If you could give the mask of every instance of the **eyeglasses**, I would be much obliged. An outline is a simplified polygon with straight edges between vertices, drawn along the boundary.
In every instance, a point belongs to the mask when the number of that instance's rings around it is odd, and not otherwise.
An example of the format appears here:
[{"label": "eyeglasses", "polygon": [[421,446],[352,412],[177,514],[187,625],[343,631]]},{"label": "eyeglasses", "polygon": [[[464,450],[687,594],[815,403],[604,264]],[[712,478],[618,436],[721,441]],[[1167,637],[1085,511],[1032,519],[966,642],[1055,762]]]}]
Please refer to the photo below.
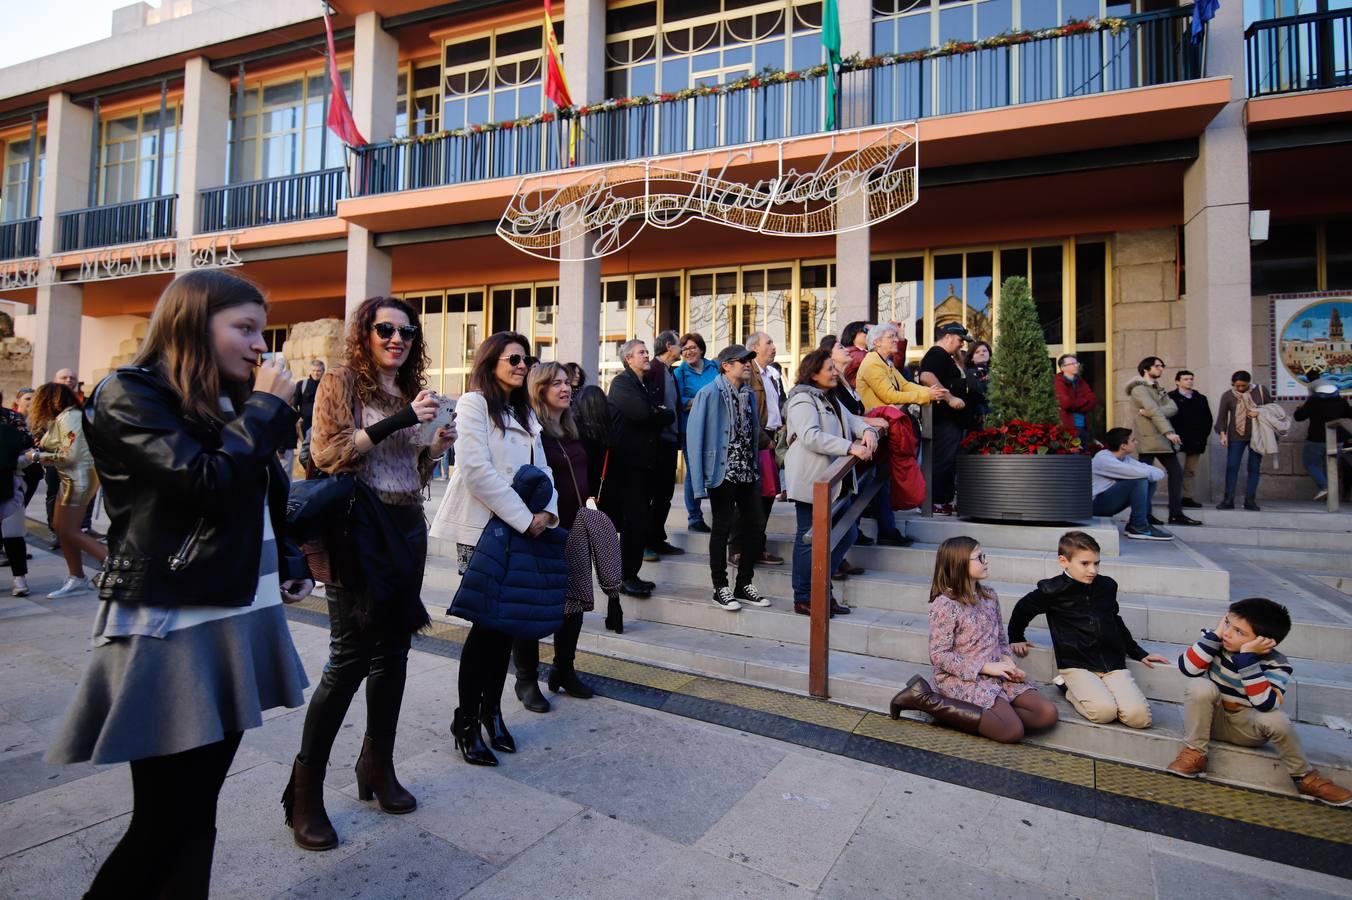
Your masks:
[{"label": "eyeglasses", "polygon": [[531,356],[524,356],[521,354],[512,354],[509,356],[504,356],[498,358],[507,361],[512,368],[516,368],[524,363],[528,368],[538,363],[538,358]]},{"label": "eyeglasses", "polygon": [[417,336],[419,329],[414,325],[396,325],[389,322],[373,323],[372,330],[383,340],[387,340],[393,337],[396,331],[405,340],[411,341]]},{"label": "eyeglasses", "polygon": [[1066,360],[1062,362],[1062,367],[1066,367],[1079,364],[1079,360],[1071,358]]},{"label": "eyeglasses", "polygon": [[987,555],[983,552],[970,557],[971,561],[976,561],[982,564],[987,564]]}]

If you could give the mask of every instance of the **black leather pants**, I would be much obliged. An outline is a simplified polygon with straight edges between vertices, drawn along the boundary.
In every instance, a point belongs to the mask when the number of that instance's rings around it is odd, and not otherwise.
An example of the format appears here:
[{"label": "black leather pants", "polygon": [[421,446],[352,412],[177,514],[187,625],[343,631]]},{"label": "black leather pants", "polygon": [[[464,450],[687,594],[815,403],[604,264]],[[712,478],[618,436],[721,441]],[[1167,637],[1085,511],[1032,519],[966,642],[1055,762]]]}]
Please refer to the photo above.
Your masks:
[{"label": "black leather pants", "polygon": [[374,738],[393,738],[396,732],[404,690],[411,634],[373,633],[356,628],[351,613],[353,597],[343,589],[331,585],[326,588],[331,628],[330,657],[308,707],[303,731],[299,758],[304,765],[322,768],[326,766],[333,743],[346,715],[352,699],[362,680],[366,678],[367,721],[366,734]]}]

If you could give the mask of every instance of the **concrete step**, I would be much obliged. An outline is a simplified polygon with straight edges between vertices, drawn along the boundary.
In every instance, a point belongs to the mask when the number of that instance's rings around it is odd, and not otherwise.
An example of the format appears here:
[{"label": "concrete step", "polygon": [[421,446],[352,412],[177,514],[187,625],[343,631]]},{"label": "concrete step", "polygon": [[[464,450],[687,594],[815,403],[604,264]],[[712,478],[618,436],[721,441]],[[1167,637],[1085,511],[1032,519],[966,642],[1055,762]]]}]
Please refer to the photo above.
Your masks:
[{"label": "concrete step", "polygon": [[[806,646],[809,641],[809,619],[793,612],[791,602],[775,598],[773,607],[742,611],[748,615],[730,614],[707,599],[659,592],[649,599],[622,598],[627,618]],[[849,616],[835,616],[830,625],[831,650],[919,664],[929,663],[927,614],[923,612],[902,612],[857,606]],[[1292,658],[1298,681],[1287,693],[1283,708],[1294,720],[1323,725],[1325,715],[1346,716],[1352,709],[1352,665]],[[1187,680],[1173,665],[1152,668],[1129,660],[1128,666],[1147,697],[1153,700],[1182,703]],[[1027,635],[1036,646],[1020,664],[1033,678],[1048,684],[1057,674],[1049,633],[1043,628],[1030,628]],[[1175,661],[1186,648],[1184,644],[1139,640],[1147,650]]]},{"label": "concrete step", "polygon": [[1262,550],[1275,549],[1307,551],[1335,552],[1345,556],[1352,547],[1352,523],[1347,530],[1317,530],[1299,527],[1251,526],[1221,527],[1210,526],[1187,529],[1184,537],[1190,544],[1221,544],[1240,547],[1254,547]]},{"label": "concrete step", "polygon": [[[1165,542],[1123,541],[1120,556],[1103,558],[1101,572],[1117,580],[1121,590],[1174,597],[1229,599],[1229,573],[1181,541]],[[1060,573],[1053,540],[1050,550],[1021,550],[984,547],[989,558],[992,580],[1032,585],[1037,581]],[[852,563],[874,570],[931,578],[938,548],[936,544],[918,542],[910,548],[854,547],[848,554]],[[710,535],[681,531],[668,532],[672,543],[694,553],[707,553]],[[767,534],[767,551],[786,558],[791,557],[792,533],[771,533]]]},{"label": "concrete step", "polygon": [[[594,652],[801,694],[807,693],[807,659],[803,645],[643,621],[627,622],[623,636],[606,631],[599,616],[588,616],[579,647]],[[1030,742],[1099,758],[1164,769],[1182,747],[1182,708],[1178,704],[1153,702],[1154,727],[1135,731],[1119,724],[1097,725],[1080,718],[1052,686],[1037,685],[1060,708],[1061,722],[1049,732],[1029,738]],[[932,677],[930,666],[852,653],[832,653],[829,688],[833,701],[885,713],[892,697],[914,673]],[[1244,748],[1218,742],[1211,744],[1209,779],[1293,796],[1295,790],[1270,747]],[[1296,727],[1307,756],[1324,774],[1344,784],[1352,783],[1352,738],[1342,732],[1299,722]],[[733,614],[718,611],[729,618],[766,613],[757,609]]]},{"label": "concrete step", "polygon": [[[1294,504],[1277,501],[1263,501],[1261,511],[1236,510],[1216,510],[1213,503],[1200,510],[1184,510],[1191,516],[1204,522],[1206,527],[1194,529],[1189,528],[1187,532],[1229,528],[1294,529],[1307,531],[1352,532],[1352,510],[1345,508],[1334,514],[1323,509],[1323,502]],[[1167,506],[1158,495],[1153,511],[1161,518],[1167,518]]]},{"label": "concrete step", "polygon": [[1248,552],[1249,560],[1271,566],[1296,570],[1301,572],[1333,575],[1352,576],[1352,536],[1346,536],[1338,548],[1316,549],[1295,549],[1261,546]]}]

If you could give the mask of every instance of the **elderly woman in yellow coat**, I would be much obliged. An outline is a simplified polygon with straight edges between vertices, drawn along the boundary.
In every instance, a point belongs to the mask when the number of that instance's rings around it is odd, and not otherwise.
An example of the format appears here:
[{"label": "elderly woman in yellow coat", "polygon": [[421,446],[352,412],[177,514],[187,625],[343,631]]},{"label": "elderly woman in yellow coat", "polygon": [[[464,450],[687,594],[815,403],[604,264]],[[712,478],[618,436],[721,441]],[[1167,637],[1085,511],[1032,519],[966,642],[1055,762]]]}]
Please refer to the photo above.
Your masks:
[{"label": "elderly woman in yellow coat", "polygon": [[928,387],[907,381],[892,363],[892,357],[898,345],[900,336],[897,327],[889,323],[881,323],[870,327],[868,334],[868,352],[858,369],[856,387],[866,411],[885,405],[927,404],[944,398],[948,392],[940,386]]}]

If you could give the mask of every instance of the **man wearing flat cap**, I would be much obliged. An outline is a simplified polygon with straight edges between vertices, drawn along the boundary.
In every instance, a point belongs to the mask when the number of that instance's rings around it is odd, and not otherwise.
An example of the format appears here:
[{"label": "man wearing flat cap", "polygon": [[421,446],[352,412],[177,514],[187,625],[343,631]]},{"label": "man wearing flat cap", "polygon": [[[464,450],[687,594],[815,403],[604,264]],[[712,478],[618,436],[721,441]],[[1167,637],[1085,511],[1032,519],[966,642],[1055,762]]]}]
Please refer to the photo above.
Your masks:
[{"label": "man wearing flat cap", "polygon": [[[755,353],[740,345],[730,345],[715,357],[720,374],[695,396],[687,423],[687,446],[693,492],[696,498],[709,497],[712,512],[712,529],[708,546],[715,605],[730,612],[740,610],[743,604],[763,607],[771,605],[752,583],[755,564],[763,549],[764,529],[758,460],[760,421],[756,398],[748,386]],[[734,588],[728,588],[727,546],[735,512],[741,518],[743,543]]]},{"label": "man wearing flat cap", "polygon": [[956,458],[968,421],[966,406],[967,384],[963,366],[957,357],[964,343],[974,340],[960,323],[951,322],[937,327],[935,342],[922,358],[920,369],[920,384],[945,388],[949,393],[947,400],[934,406],[934,431],[931,448],[933,456],[931,492],[935,515],[953,515],[956,490]]}]

